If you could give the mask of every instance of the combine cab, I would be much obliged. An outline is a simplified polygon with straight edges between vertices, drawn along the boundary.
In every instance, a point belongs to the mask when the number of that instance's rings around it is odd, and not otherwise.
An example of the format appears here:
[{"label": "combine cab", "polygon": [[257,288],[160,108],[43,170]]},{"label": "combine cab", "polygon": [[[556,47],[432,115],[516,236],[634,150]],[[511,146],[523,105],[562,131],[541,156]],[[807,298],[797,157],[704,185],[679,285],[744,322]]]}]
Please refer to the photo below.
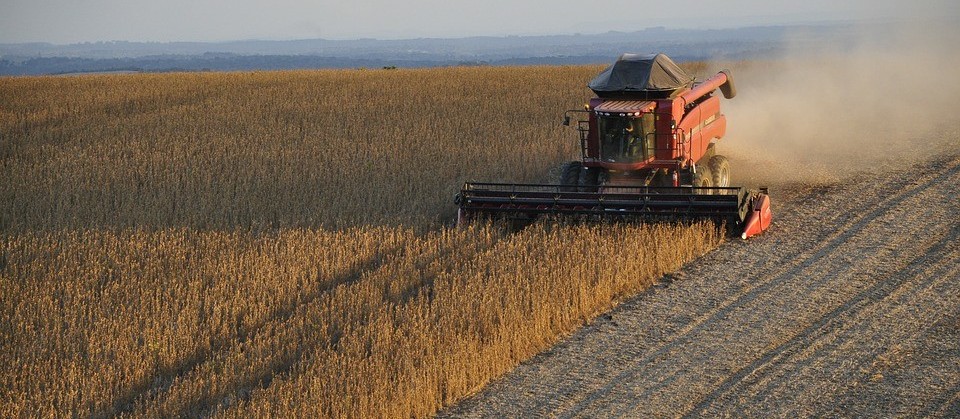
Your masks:
[{"label": "combine cab", "polygon": [[716,153],[716,144],[726,133],[726,118],[720,111],[720,99],[713,94],[718,88],[726,99],[732,99],[736,93],[729,71],[722,71],[701,83],[696,83],[665,55],[641,56],[625,54],[588,84],[597,95],[583,110],[567,111],[563,124],[571,125],[571,114],[578,113],[586,116],[575,124],[580,134],[582,160],[567,163],[562,167],[559,182],[551,185],[479,183],[467,182],[457,196],[458,223],[477,217],[491,217],[528,220],[547,214],[591,218],[623,218],[649,220],[704,218],[725,222],[745,239],[767,229],[771,221],[770,201],[765,189],[754,191],[729,186],[730,170],[727,158]]}]

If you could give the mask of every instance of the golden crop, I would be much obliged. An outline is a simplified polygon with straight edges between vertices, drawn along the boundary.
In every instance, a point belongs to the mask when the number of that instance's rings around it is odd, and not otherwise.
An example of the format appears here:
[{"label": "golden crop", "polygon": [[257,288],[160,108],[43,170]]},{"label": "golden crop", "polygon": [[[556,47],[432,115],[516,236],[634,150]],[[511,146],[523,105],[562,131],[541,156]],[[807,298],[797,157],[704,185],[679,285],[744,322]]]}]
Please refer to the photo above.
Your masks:
[{"label": "golden crop", "polygon": [[713,226],[566,226],[541,223],[514,234],[487,224],[458,229],[444,227],[454,216],[453,196],[463,180],[548,181],[550,169],[576,155],[575,134],[558,126],[561,111],[579,106],[589,93],[583,86],[597,67],[528,67],[102,76],[0,79],[0,366],[0,416],[161,415],[384,417],[425,416],[463,397],[660,276],[715,246],[722,239]]}]

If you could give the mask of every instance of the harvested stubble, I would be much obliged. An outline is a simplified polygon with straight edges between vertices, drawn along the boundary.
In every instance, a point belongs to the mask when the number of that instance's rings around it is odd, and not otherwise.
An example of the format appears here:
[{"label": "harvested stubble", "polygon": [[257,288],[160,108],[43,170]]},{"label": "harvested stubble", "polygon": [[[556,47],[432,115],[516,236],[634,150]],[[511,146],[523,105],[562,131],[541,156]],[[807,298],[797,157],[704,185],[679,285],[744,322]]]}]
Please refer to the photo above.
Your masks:
[{"label": "harvested stubble", "polygon": [[[555,112],[581,99],[582,81],[597,68],[531,68],[519,69],[453,69],[410,71],[335,71],[239,74],[184,74],[2,80],[0,87],[2,182],[0,186],[0,283],[2,319],[0,326],[0,414],[81,415],[221,415],[424,416],[470,392],[667,271],[715,246],[721,239],[712,226],[534,226],[514,235],[482,224],[468,229],[437,228],[439,214],[451,213],[450,195],[469,172],[486,179],[536,180],[572,152],[573,140],[560,135],[553,125]],[[519,100],[489,100],[510,93]]]}]

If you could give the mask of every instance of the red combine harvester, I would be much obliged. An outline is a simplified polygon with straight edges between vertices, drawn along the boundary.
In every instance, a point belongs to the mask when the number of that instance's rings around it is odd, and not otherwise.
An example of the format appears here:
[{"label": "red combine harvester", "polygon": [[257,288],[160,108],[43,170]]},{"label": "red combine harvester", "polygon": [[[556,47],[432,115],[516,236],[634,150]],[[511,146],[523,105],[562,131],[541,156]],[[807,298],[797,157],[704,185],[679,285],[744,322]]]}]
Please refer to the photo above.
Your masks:
[{"label": "red combine harvester", "polygon": [[459,223],[478,217],[491,217],[527,221],[542,215],[569,215],[620,219],[663,220],[703,218],[725,222],[744,239],[767,230],[771,222],[770,200],[766,190],[754,191],[729,186],[730,172],[728,159],[716,153],[716,142],[726,134],[726,118],[720,111],[720,99],[713,94],[718,88],[728,100],[737,94],[729,71],[722,71],[698,84],[664,54],[645,56],[625,54],[587,85],[597,94],[583,110],[566,111],[563,125],[570,125],[570,113],[583,113],[588,117],[578,121],[582,159],[562,165],[559,184],[515,184],[466,182],[457,197]]}]

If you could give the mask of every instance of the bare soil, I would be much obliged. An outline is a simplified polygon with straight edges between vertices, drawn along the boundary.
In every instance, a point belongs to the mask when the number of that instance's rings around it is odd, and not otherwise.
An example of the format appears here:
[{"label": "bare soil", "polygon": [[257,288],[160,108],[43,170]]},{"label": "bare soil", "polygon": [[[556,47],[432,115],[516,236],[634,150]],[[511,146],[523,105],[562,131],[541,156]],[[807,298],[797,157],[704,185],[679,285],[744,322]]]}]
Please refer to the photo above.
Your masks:
[{"label": "bare soil", "polygon": [[558,344],[485,387],[474,396],[440,413],[444,417],[687,417],[904,416],[960,417],[960,156],[938,158],[900,171],[866,174],[835,185],[785,184],[772,189],[776,224],[767,234],[747,241],[732,240],[643,293],[598,318]]}]

